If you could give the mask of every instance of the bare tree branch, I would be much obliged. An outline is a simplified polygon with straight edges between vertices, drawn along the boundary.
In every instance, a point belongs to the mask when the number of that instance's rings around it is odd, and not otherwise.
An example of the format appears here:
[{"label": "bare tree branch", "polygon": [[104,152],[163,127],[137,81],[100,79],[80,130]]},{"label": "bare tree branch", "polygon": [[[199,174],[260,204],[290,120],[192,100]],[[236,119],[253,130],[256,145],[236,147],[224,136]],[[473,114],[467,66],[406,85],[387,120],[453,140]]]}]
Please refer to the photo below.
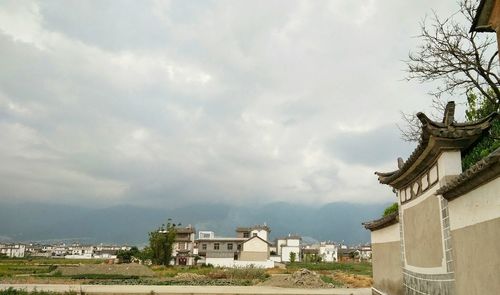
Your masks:
[{"label": "bare tree branch", "polygon": [[[457,95],[465,97],[472,93],[478,93],[499,109],[500,103],[500,79],[499,74],[500,66],[495,38],[488,34],[469,33],[469,28],[473,21],[479,0],[460,0],[458,11],[450,16],[443,19],[434,12],[431,19],[424,19],[420,25],[420,33],[417,37],[422,41],[414,52],[410,52],[407,62],[407,80],[415,80],[421,83],[430,82],[440,82],[440,86],[429,93],[438,101],[445,96],[453,96],[455,101]],[[408,124],[408,128],[401,128],[403,140],[418,141],[420,123],[410,114],[402,114],[403,120]],[[434,104],[435,109],[440,104]]]}]

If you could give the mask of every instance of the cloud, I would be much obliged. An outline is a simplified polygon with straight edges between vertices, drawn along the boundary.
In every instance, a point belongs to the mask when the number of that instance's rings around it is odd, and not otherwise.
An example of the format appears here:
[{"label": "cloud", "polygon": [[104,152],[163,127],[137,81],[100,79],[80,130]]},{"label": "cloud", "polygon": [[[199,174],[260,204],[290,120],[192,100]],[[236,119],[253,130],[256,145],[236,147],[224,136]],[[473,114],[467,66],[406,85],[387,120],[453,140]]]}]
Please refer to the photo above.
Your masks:
[{"label": "cloud", "polygon": [[374,202],[392,199],[389,189],[378,184],[372,171],[394,168],[396,156],[405,156],[411,149],[399,141],[395,125],[399,120],[399,111],[425,110],[430,103],[422,86],[403,82],[402,61],[413,44],[412,35],[417,34],[419,18],[432,8],[446,12],[454,9],[453,5],[427,1],[411,4],[394,1],[359,0],[355,1],[208,1],[196,4],[184,1],[4,2],[0,7],[0,125],[2,131],[0,200],[22,201],[30,199],[101,206],[126,203],[165,207],[207,201],[234,203],[264,203],[274,201],[324,203],[333,201]]},{"label": "cloud", "polygon": [[373,130],[363,131],[356,131],[352,130],[338,134],[330,143],[332,154],[347,163],[352,163],[363,164],[371,166],[379,166],[392,160],[396,163],[397,157],[408,155],[415,148],[415,144],[408,143],[401,140],[401,136],[399,131],[394,124],[379,127]]}]

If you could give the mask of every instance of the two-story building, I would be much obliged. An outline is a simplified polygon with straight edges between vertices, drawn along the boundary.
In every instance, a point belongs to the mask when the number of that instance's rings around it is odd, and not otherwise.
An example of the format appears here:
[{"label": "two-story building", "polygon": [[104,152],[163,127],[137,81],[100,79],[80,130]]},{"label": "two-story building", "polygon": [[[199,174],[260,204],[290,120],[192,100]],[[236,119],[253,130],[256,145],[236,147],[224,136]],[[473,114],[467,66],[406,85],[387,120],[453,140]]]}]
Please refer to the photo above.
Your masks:
[{"label": "two-story building", "polygon": [[216,266],[223,267],[256,267],[269,268],[274,267],[274,262],[270,260],[270,244],[266,239],[270,230],[268,226],[264,225],[245,228],[240,227],[236,229],[237,237],[217,237],[212,232],[206,231],[198,233],[200,237],[196,242],[197,254],[202,258],[202,262]]},{"label": "two-story building", "polygon": [[195,228],[190,225],[186,227],[176,227],[176,236],[173,247],[173,251],[172,255],[173,259],[173,264],[178,265],[194,265],[195,261],[196,253],[194,253],[195,245]]},{"label": "two-story building", "polygon": [[281,262],[291,262],[291,258],[294,257],[295,262],[300,262],[300,255],[301,237],[297,235],[292,235],[290,234],[286,237],[277,238],[276,243],[277,253],[281,258]]}]

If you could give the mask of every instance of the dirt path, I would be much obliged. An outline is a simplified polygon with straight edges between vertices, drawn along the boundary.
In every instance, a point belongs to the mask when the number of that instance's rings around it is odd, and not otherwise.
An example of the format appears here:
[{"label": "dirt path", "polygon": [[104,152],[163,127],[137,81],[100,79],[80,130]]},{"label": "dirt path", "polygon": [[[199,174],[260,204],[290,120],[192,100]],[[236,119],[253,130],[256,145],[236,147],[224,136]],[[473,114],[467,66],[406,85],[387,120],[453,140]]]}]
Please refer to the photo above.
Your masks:
[{"label": "dirt path", "polygon": [[371,289],[367,288],[359,289],[311,289],[285,288],[258,286],[173,286],[119,285],[106,286],[102,285],[60,285],[22,284],[16,285],[0,284],[0,290],[8,289],[10,287],[17,289],[44,291],[61,292],[69,291],[84,292],[85,294],[100,295],[123,294],[153,294],[157,295],[192,294],[194,295],[201,294],[248,295],[252,294],[259,295],[284,294],[289,295],[293,294],[300,295],[322,295],[326,294],[335,295],[371,295]]}]

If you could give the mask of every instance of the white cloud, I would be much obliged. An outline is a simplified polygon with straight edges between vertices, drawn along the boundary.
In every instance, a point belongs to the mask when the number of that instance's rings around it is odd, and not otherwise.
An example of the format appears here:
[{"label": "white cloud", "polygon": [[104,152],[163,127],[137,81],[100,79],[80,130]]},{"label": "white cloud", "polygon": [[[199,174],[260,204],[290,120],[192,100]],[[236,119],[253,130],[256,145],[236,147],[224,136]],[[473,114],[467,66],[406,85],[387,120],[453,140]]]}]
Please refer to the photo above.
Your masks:
[{"label": "white cloud", "polygon": [[392,200],[390,190],[378,184],[372,171],[392,168],[397,155],[383,143],[397,141],[397,132],[382,132],[399,121],[399,110],[421,110],[429,104],[424,87],[400,81],[404,75],[402,62],[414,42],[411,38],[417,31],[419,18],[432,8],[448,11],[454,6],[424,1],[409,7],[399,1],[337,1],[221,1],[193,4],[185,1],[121,2],[3,2],[0,8],[0,126],[5,134],[0,151],[4,181],[0,186],[0,198],[21,200],[41,197],[56,202],[85,202],[99,198],[106,202],[138,203],[159,206],[210,200],[224,202],[268,202],[276,200],[323,203],[337,200],[359,202]]}]

